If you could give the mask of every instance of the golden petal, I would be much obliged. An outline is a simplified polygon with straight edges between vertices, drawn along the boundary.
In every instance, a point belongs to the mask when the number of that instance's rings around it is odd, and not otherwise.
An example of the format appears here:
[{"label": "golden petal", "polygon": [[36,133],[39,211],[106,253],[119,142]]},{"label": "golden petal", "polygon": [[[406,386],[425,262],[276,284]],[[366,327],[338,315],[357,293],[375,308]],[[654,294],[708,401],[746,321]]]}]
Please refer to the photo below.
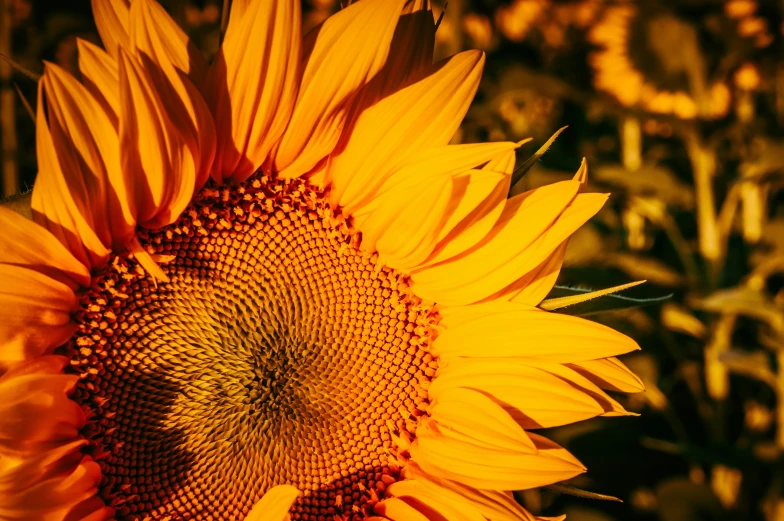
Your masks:
[{"label": "golden petal", "polygon": [[[204,94],[216,122],[217,149],[212,175],[217,182],[229,181],[233,183],[242,182],[261,166],[287,126],[296,98],[299,79],[300,43],[300,2],[296,0],[272,2],[258,0],[244,5],[232,4],[231,23],[219,53],[209,70]],[[258,34],[266,35],[251,50],[248,43]]]},{"label": "golden petal", "polygon": [[628,337],[604,325],[577,317],[544,311],[534,307],[514,302],[497,301],[453,308],[443,316],[441,324],[446,328],[433,343],[433,352],[446,360],[463,357],[473,358],[496,357],[530,358],[560,362],[580,362],[623,354],[639,349],[638,344]]},{"label": "golden petal", "polygon": [[120,122],[121,162],[124,172],[136,180],[132,200],[132,210],[139,224],[151,228],[158,228],[174,222],[190,202],[196,185],[196,165],[187,141],[182,135],[174,122],[168,117],[165,100],[160,97],[149,77],[149,69],[143,64],[138,62],[121,49],[119,62],[121,113]]},{"label": "golden petal", "polygon": [[83,84],[101,106],[111,121],[115,129],[119,129],[119,75],[117,62],[106,52],[88,41],[77,38],[79,69],[82,75]]},{"label": "golden petal", "polygon": [[98,32],[108,53],[116,60],[118,57],[119,47],[128,47],[129,41],[129,20],[130,0],[91,0],[94,17]]},{"label": "golden petal", "polygon": [[303,46],[304,69],[296,103],[288,126],[275,153],[274,168],[284,178],[298,177],[311,169],[332,151],[338,141],[351,103],[360,88],[379,72],[386,61],[394,29],[404,2],[400,0],[364,0],[352,4],[332,16],[306,36]]},{"label": "golden petal", "polygon": [[430,73],[421,80],[385,98],[363,112],[359,117],[349,133],[344,134],[337,152],[330,158],[329,175],[333,185],[330,195],[333,205],[348,206],[357,204],[367,193],[368,186],[376,186],[385,180],[385,175],[413,154],[431,148],[447,144],[458,127],[476,91],[484,61],[484,55],[478,51],[466,51],[433,66]]},{"label": "golden petal", "polygon": [[298,489],[290,485],[278,485],[269,489],[264,495],[260,501],[256,503],[251,511],[245,519],[245,521],[283,521],[287,516],[289,510],[300,493]]},{"label": "golden petal", "polygon": [[[511,284],[523,274],[535,268],[564,240],[579,226],[599,210],[606,197],[594,201],[596,194],[585,194],[574,198],[580,185],[573,181],[564,181],[526,192],[508,200],[498,220],[488,234],[472,247],[452,258],[414,272],[412,276],[412,288],[417,295],[447,305],[460,305],[478,301],[501,290]],[[589,201],[579,199],[593,196]]]},{"label": "golden petal", "polygon": [[215,153],[216,141],[214,122],[210,111],[199,90],[204,86],[207,69],[206,61],[201,53],[159,4],[154,0],[139,0],[132,3],[130,13],[130,28],[131,48],[129,52],[143,67],[148,81],[163,103],[160,108],[171,122],[183,143],[188,148],[196,170],[195,188],[200,188],[209,177]]},{"label": "golden petal", "polygon": [[[417,436],[409,450],[412,458],[423,470],[437,477],[453,480],[478,488],[505,490],[520,490],[542,486],[571,478],[585,471],[585,467],[572,457],[567,457],[565,450],[550,442],[537,447],[537,453],[523,453],[512,451],[490,451],[441,435],[427,426],[431,424],[424,422],[417,430]],[[537,442],[544,438],[532,435]]]}]

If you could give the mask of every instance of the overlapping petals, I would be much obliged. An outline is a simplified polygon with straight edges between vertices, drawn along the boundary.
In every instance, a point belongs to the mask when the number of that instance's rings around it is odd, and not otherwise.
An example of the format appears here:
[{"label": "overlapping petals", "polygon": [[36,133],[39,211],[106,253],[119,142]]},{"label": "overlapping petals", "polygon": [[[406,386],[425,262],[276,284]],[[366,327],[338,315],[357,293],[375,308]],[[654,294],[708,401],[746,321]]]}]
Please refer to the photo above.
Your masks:
[{"label": "overlapping petals", "polygon": [[0,208],[0,226],[4,231],[0,241],[0,275],[4,283],[0,287],[0,423],[0,517],[5,519],[57,521],[65,519],[89,519],[100,521],[109,518],[112,513],[95,494],[101,477],[98,465],[79,451],[85,443],[78,434],[86,418],[81,408],[68,397],[78,379],[77,375],[62,374],[68,359],[50,353],[69,338],[76,328],[70,314],[79,308],[75,290],[90,283],[87,267],[74,257],[56,237],[40,226],[11,211]]},{"label": "overlapping petals", "polygon": [[[241,2],[232,2],[231,24],[218,56],[210,67],[205,88],[207,100],[216,122],[217,151],[211,176],[218,182],[242,182],[261,166],[285,129],[294,106],[299,79],[301,7],[297,1],[287,0],[278,2],[253,2],[248,6]],[[258,34],[268,35],[250,49],[247,44]]]},{"label": "overlapping petals", "polygon": [[332,16],[305,36],[303,43],[303,71],[297,99],[288,127],[281,139],[274,158],[274,169],[285,178],[297,177],[309,171],[332,152],[339,139],[351,106],[359,91],[385,64],[396,25],[403,6],[401,0],[366,0],[354,3]]},{"label": "overlapping petals", "polygon": [[[585,164],[574,179],[509,197],[517,143],[449,145],[477,89],[484,60],[481,52],[469,51],[432,65],[435,23],[427,0],[364,0],[351,4],[301,39],[299,1],[234,0],[223,46],[211,66],[158,3],[151,0],[93,0],[97,26],[106,50],[79,41],[81,83],[58,67],[48,64],[38,93],[37,145],[40,173],[32,196],[36,225],[0,208],[0,277],[0,518],[103,521],[113,514],[95,495],[100,478],[99,465],[81,453],[84,412],[68,397],[77,377],[63,373],[67,360],[52,353],[74,333],[71,315],[78,307],[77,290],[90,284],[90,270],[103,266],[111,254],[129,250],[148,272],[165,281],[165,277],[135,237],[137,227],[158,228],[175,222],[205,183],[233,186],[262,169],[287,179],[304,176],[322,187],[334,211],[349,219],[367,253],[377,253],[381,263],[408,275],[415,295],[434,304],[441,317],[438,336],[428,347],[440,366],[427,388],[429,403],[412,436],[395,432],[404,479],[391,485],[374,506],[375,520],[536,521],[508,491],[546,485],[579,475],[586,468],[565,449],[529,430],[566,424],[594,417],[630,414],[606,391],[638,392],[643,383],[615,357],[639,348],[632,340],[600,324],[535,308],[555,284],[570,234],[600,210],[607,195],[585,193]],[[286,484],[270,488],[249,514],[246,521],[283,521],[301,492]]]}]

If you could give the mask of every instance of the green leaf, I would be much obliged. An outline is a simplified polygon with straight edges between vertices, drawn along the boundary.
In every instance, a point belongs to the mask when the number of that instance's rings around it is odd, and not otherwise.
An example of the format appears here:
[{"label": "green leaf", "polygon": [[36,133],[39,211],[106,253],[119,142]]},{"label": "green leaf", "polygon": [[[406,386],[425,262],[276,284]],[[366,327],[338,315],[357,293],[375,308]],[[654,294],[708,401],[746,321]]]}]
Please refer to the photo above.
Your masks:
[{"label": "green leaf", "polygon": [[539,307],[549,311],[556,311],[576,316],[585,316],[603,312],[630,309],[646,305],[659,303],[669,299],[674,295],[670,294],[665,296],[649,298],[635,298],[618,295],[613,293],[640,284],[645,281],[640,281],[603,290],[595,291],[589,289],[577,288],[556,285],[548,296],[549,298],[542,302]]},{"label": "green leaf", "polygon": [[567,127],[565,126],[557,131],[535,153],[518,167],[513,171],[510,193],[509,192],[510,197],[523,192],[523,186],[519,182],[549,148],[555,140]]}]

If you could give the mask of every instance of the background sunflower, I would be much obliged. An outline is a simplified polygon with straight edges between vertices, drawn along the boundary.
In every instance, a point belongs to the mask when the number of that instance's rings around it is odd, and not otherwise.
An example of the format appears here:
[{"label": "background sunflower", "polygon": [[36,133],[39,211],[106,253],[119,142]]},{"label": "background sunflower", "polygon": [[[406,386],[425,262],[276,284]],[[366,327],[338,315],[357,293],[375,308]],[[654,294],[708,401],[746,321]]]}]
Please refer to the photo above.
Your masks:
[{"label": "background sunflower", "polygon": [[[777,398],[784,395],[784,211],[781,204],[784,167],[784,65],[781,55],[783,17],[780,3],[747,0],[642,2],[598,0],[451,0],[436,35],[438,57],[477,47],[489,52],[480,91],[457,137],[464,142],[535,139],[517,154],[526,158],[563,125],[571,125],[523,180],[528,189],[567,178],[584,155],[593,167],[589,191],[612,191],[610,203],[571,239],[559,284],[608,287],[634,279],[648,279],[647,286],[629,291],[639,307],[619,312],[589,310],[592,320],[604,322],[638,340],[644,349],[624,359],[643,380],[648,392],[619,399],[627,410],[643,413],[639,419],[589,421],[548,431],[550,437],[573,452],[591,471],[568,484],[620,497],[624,504],[573,497],[568,488],[533,489],[515,497],[530,511],[544,515],[564,512],[577,521],[650,520],[784,520],[784,472],[780,463],[784,446],[784,407]],[[76,37],[100,43],[87,0],[53,8],[42,0],[4,0],[0,28],[0,51],[38,74],[45,58],[77,74]],[[3,196],[31,187],[36,170],[34,125],[16,90],[34,106],[35,84],[1,61],[0,108]],[[170,0],[162,4],[209,59],[218,52],[221,2]],[[334,0],[310,0],[303,3],[303,24],[306,31],[340,8]],[[645,300],[670,294],[672,299],[643,306]]]}]

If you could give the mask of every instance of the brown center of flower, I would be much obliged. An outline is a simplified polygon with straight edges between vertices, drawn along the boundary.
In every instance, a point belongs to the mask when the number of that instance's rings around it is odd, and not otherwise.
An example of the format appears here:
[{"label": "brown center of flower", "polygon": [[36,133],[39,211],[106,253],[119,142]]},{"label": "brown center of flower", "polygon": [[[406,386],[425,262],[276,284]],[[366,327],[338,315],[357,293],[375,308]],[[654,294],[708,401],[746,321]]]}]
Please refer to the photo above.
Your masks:
[{"label": "brown center of flower", "polygon": [[83,311],[78,313],[79,331],[63,350],[82,378],[72,396],[87,411],[88,421],[82,431],[104,472],[100,493],[107,503],[117,508],[119,520],[241,520],[272,485],[292,484],[304,492],[291,511],[294,521],[364,517],[388,484],[398,478],[399,462],[392,433],[413,430],[436,363],[427,351],[438,315],[410,294],[404,277],[360,252],[356,233],[328,207],[321,193],[301,181],[284,182],[259,174],[237,188],[205,188],[177,222],[164,229],[142,233],[140,240],[158,260],[170,281],[155,283],[130,257],[115,256],[82,297]]}]

